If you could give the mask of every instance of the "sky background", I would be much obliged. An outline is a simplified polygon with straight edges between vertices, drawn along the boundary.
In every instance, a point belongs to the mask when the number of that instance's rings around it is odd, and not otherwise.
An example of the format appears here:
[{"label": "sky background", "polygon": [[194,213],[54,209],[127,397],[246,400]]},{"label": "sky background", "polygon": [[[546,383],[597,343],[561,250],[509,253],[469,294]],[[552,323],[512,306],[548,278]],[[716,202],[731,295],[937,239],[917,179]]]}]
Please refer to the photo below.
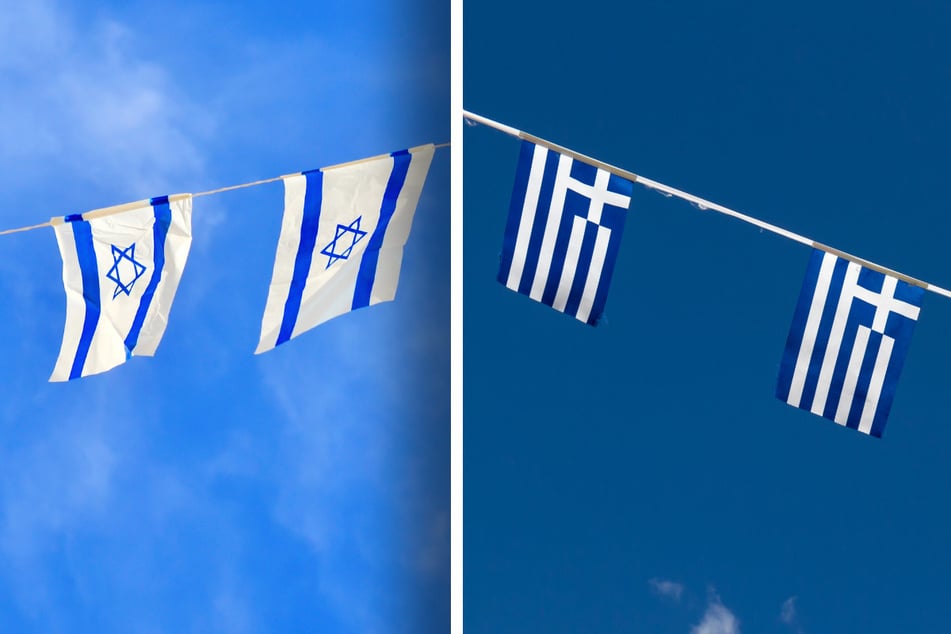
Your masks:
[{"label": "sky background", "polygon": [[[397,301],[340,317],[265,355],[254,356],[280,225],[284,191],[279,183],[195,200],[191,251],[162,345],[153,359],[137,358],[105,374],[64,384],[47,384],[59,347],[65,313],[60,259],[51,228],[1,238],[0,307],[4,353],[0,373],[0,632],[58,633],[445,632],[449,621],[449,150],[437,150],[406,249]],[[28,3],[2,2],[0,26],[0,229],[29,225],[60,215],[166,194],[201,191],[449,140],[449,4],[430,0],[333,3],[75,2],[40,0]]]},{"label": "sky background", "polygon": [[[464,340],[465,632],[642,632],[684,634],[946,632],[951,614],[951,516],[946,503],[951,477],[947,456],[951,440],[951,301],[932,293],[926,296],[883,440],[871,438],[784,404],[773,397],[779,364],[810,252],[809,248],[636,185],[603,322],[594,329],[506,289],[495,280],[520,141],[479,125],[464,130]],[[464,7],[464,108],[947,288],[951,285],[947,184],[951,123],[951,8],[941,2],[881,3],[634,2],[553,7],[548,3],[486,1]]]}]

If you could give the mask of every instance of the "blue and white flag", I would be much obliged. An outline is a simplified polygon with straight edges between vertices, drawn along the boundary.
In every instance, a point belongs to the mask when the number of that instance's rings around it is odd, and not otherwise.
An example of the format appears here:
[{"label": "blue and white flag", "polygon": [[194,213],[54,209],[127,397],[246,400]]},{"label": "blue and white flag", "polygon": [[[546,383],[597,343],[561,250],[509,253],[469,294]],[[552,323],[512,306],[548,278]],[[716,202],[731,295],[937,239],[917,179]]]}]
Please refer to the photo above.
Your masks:
[{"label": "blue and white flag", "polygon": [[776,394],[781,400],[872,436],[881,437],[883,432],[924,294],[924,289],[818,249],[813,251],[794,316],[782,361]]},{"label": "blue and white flag", "polygon": [[186,262],[191,243],[192,195],[177,195],[170,198],[165,196],[123,206],[86,213],[53,218],[52,222],[63,262],[63,278],[67,299],[65,328],[60,352],[50,381],[64,381],[104,372],[123,363],[131,356],[153,356],[164,334],[173,300]]},{"label": "blue and white flag", "polygon": [[332,318],[355,309],[395,299],[404,246],[409,236],[413,217],[434,152],[434,146],[430,144],[380,157],[285,177],[285,204],[281,231],[256,354],[265,352]]},{"label": "blue and white flag", "polygon": [[633,187],[632,182],[593,166],[524,140],[521,149],[504,238],[498,281],[513,290],[592,325],[597,323],[603,312]]}]

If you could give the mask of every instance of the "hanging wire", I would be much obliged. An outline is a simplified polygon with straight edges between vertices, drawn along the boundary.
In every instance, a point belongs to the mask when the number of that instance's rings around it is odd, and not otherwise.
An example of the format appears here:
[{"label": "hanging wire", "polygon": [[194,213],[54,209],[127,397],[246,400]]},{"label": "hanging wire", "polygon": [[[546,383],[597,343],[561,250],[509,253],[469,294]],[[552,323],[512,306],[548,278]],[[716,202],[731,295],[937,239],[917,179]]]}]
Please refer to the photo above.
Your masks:
[{"label": "hanging wire", "polygon": [[703,209],[716,211],[794,241],[832,254],[865,267],[897,278],[910,284],[946,297],[951,298],[951,291],[832,247],[796,233],[664,184],[597,160],[546,140],[463,109],[463,116],[473,122],[480,123],[521,139],[529,141],[574,158],[651,189],[667,196],[675,196]]},{"label": "hanging wire", "polygon": [[[213,189],[196,193],[191,195],[193,198],[210,195],[257,186],[282,180],[287,177],[297,174],[290,174],[281,176]],[[0,236],[18,233],[52,226],[52,221],[47,221],[43,223],[0,231]],[[322,171],[353,165],[389,156],[389,154],[384,154],[326,167],[319,169]],[[449,147],[451,143],[447,142],[434,145],[433,150]],[[408,151],[412,151],[426,146],[416,146]],[[127,203],[115,207],[127,207]],[[96,211],[104,211],[112,208],[104,208]]]}]

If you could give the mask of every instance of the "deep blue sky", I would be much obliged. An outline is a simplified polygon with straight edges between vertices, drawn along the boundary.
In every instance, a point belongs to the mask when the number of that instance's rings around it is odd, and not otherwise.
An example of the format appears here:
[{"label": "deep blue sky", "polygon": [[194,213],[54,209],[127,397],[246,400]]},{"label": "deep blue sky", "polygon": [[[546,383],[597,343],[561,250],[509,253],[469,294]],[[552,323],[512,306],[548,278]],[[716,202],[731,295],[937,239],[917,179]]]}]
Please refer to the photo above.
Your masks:
[{"label": "deep blue sky", "polygon": [[[449,621],[449,150],[437,150],[405,254],[397,301],[340,317],[270,353],[254,357],[279,232],[283,199],[280,183],[195,200],[192,249],[162,344],[154,359],[136,359],[104,375],[64,384],[47,384],[59,347],[65,312],[60,259],[51,229],[0,238],[0,312],[4,359],[0,366],[0,632],[70,633],[445,632]],[[194,192],[338,163],[449,138],[449,5],[431,0],[330,3],[111,2],[95,4],[44,0],[3,6],[0,24],[0,229],[38,223],[55,216],[176,192]]]},{"label": "deep blue sky", "polygon": [[[506,289],[494,281],[520,142],[484,126],[464,131],[464,342],[465,622],[467,634],[495,632],[914,633],[946,631],[951,602],[951,517],[944,502],[949,489],[951,300],[927,294],[883,440],[874,439],[788,406],[773,397],[780,360],[810,249],[636,185],[603,324],[593,329]],[[947,249],[947,148],[951,143],[951,8],[941,2],[877,3],[650,2],[566,5],[488,1],[467,4],[464,13],[464,108],[945,287],[951,286]]]}]

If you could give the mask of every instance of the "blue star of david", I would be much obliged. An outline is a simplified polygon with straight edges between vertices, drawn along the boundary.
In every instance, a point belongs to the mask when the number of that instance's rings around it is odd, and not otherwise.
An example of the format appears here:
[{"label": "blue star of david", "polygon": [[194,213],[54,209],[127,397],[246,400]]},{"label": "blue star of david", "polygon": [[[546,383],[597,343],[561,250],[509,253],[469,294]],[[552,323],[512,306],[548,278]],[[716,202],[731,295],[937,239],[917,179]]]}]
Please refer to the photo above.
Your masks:
[{"label": "blue star of david", "polygon": [[[328,259],[325,270],[338,260],[344,260],[348,259],[354,246],[367,235],[367,232],[360,230],[360,224],[362,215],[347,225],[337,224],[334,238],[320,253],[326,255]],[[337,251],[338,240],[343,239],[343,244],[346,244],[346,237],[349,234],[350,243],[341,251]]]},{"label": "blue star of david", "polygon": [[[113,296],[114,300],[121,292],[129,296],[136,281],[144,274],[146,267],[141,263],[135,260],[135,243],[123,249],[111,244],[114,263],[105,276],[116,284]],[[120,266],[125,260],[129,263],[120,268]],[[122,278],[133,277],[127,282]],[[129,266],[132,267],[130,271]]]}]

